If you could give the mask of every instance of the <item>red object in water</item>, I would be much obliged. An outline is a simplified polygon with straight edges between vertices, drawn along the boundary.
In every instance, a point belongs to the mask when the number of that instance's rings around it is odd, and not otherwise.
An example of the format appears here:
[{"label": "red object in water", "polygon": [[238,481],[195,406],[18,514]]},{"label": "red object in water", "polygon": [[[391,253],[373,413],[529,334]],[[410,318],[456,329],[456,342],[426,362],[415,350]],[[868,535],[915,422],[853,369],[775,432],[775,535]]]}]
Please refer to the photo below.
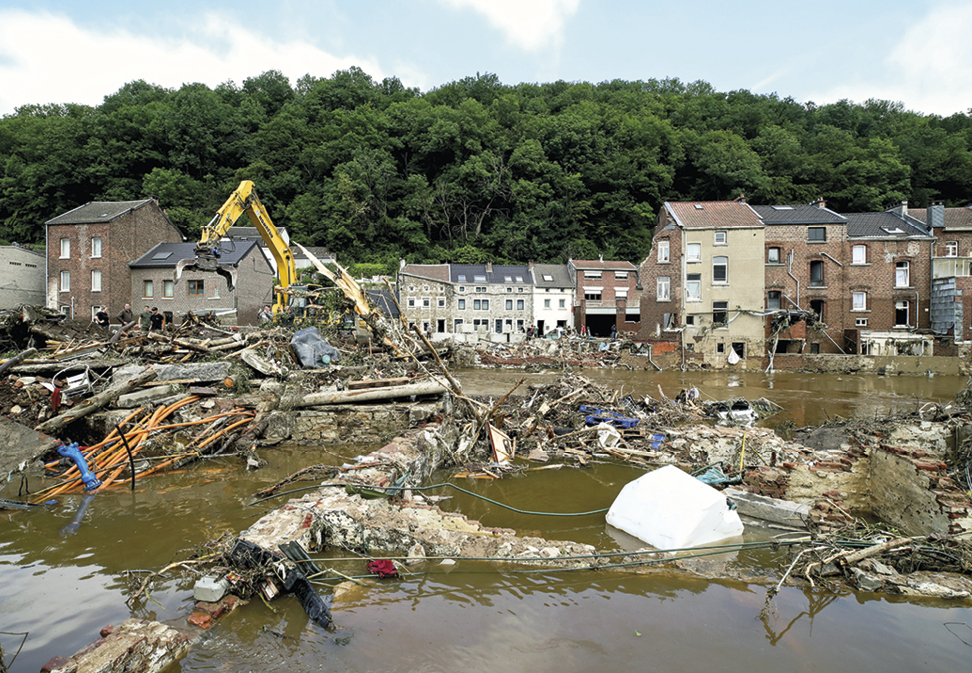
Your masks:
[{"label": "red object in water", "polygon": [[398,577],[398,572],[396,566],[391,560],[383,559],[378,560],[374,560],[368,563],[367,566],[368,571],[383,579],[389,577]]}]

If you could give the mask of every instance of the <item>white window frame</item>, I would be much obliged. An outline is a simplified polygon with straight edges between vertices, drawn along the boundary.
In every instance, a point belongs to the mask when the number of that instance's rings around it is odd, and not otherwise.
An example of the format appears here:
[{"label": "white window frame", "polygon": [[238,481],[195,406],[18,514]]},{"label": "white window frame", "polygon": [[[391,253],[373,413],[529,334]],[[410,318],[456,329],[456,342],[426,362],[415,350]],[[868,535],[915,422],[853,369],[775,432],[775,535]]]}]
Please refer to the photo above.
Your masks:
[{"label": "white window frame", "polygon": [[616,271],[615,274],[615,279],[618,280],[627,280],[628,278],[628,272],[626,271]]},{"label": "white window frame", "polygon": [[70,259],[71,243],[69,238],[60,238],[60,259]]},{"label": "white window frame", "polygon": [[59,292],[71,292],[71,282],[70,271],[66,270],[62,270],[59,275]]},{"label": "white window frame", "polygon": [[[899,300],[895,302],[895,323],[894,327],[911,327],[910,322],[911,318],[910,313],[910,300]],[[897,312],[904,309],[906,319],[904,323],[898,323],[897,318]]]},{"label": "white window frame", "polygon": [[102,271],[94,268],[91,272],[91,292],[102,292]]},{"label": "white window frame", "polygon": [[696,263],[701,262],[701,243],[687,243],[686,248],[686,263]]},{"label": "white window frame", "polygon": [[895,269],[895,287],[910,287],[910,262],[906,261],[896,262]]},{"label": "white window frame", "polygon": [[559,302],[559,308],[563,309],[566,308],[566,300],[564,299],[560,299]]},{"label": "white window frame", "polygon": [[[782,264],[782,248],[779,246],[771,246],[767,248],[767,264]],[[771,258],[772,256],[771,254],[774,250],[776,254],[776,258],[775,260]]]},{"label": "white window frame", "polygon": [[549,298],[545,298],[547,299],[544,299],[544,309],[550,309],[551,307],[551,301]]},{"label": "white window frame", "polygon": [[727,245],[727,231],[714,231],[714,245],[720,246]]},{"label": "white window frame", "polygon": [[[713,257],[712,272],[712,281],[713,285],[728,285],[729,283],[728,271],[729,263],[729,258],[726,256],[718,256]],[[724,280],[716,280],[716,267],[724,267]]]},{"label": "white window frame", "polygon": [[857,265],[863,265],[867,264],[867,245],[860,244],[852,246],[852,264]]},{"label": "white window frame", "polygon": [[463,297],[458,300],[457,306],[457,310],[465,310],[466,308],[466,301]]},{"label": "white window frame", "polygon": [[101,237],[92,237],[91,242],[91,258],[102,258],[102,241]]},{"label": "white window frame", "polygon": [[[778,310],[782,309],[782,303],[783,299],[782,295],[782,291],[776,290],[768,290],[767,293],[767,300],[766,304],[767,310]],[[774,292],[776,295],[775,300],[776,306],[770,305],[773,303],[770,296]]]},{"label": "white window frame", "polygon": [[670,243],[667,239],[662,241],[658,241],[657,246],[657,263],[670,263]]},{"label": "white window frame", "polygon": [[670,276],[659,276],[656,280],[656,301],[670,301],[671,297],[670,293],[671,287]]},{"label": "white window frame", "polygon": [[620,298],[627,299],[628,293],[629,288],[615,288],[615,297]]},{"label": "white window frame", "polygon": [[[686,278],[685,289],[686,293],[685,298],[685,302],[697,302],[702,300],[701,293],[701,274],[687,274]],[[697,276],[696,280],[691,279],[691,276]]]},{"label": "white window frame", "polygon": [[959,249],[959,244],[957,240],[950,241],[945,241],[945,257],[958,257]]},{"label": "white window frame", "polygon": [[852,292],[852,311],[867,311],[867,292],[859,291]]}]

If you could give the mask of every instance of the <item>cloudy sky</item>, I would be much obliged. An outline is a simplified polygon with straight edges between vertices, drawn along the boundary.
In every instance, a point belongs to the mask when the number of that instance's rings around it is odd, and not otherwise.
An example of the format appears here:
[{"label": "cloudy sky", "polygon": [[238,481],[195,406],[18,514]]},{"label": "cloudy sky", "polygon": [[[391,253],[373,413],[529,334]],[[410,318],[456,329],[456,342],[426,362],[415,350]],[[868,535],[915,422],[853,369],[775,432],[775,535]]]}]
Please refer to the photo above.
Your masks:
[{"label": "cloudy sky", "polygon": [[324,77],[355,64],[377,79],[392,75],[423,91],[478,73],[495,73],[502,83],[658,79],[705,80],[721,91],[744,89],[823,104],[844,98],[859,102],[875,97],[903,102],[908,110],[945,115],[972,109],[972,3],[967,0],[818,0],[812,4],[773,0],[683,0],[679,2],[645,0],[281,0],[274,2],[203,0],[87,0],[0,0],[0,115],[11,114],[19,105],[70,102],[96,105],[127,82],[139,79],[174,89],[187,82],[236,83],[274,68],[294,81],[305,74]]}]

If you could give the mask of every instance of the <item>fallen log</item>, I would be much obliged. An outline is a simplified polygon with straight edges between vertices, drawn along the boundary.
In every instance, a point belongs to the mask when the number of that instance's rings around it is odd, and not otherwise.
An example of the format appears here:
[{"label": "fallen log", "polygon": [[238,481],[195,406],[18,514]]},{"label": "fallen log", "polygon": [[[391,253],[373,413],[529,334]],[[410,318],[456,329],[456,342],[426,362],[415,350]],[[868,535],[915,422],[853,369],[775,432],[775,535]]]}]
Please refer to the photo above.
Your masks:
[{"label": "fallen log", "polygon": [[251,349],[245,349],[239,353],[240,358],[248,365],[255,370],[265,376],[272,376],[281,377],[285,374],[279,365],[264,358]]},{"label": "fallen log", "polygon": [[401,386],[359,390],[331,391],[313,393],[305,396],[294,405],[298,407],[302,407],[335,404],[350,404],[360,402],[391,399],[422,395],[434,395],[446,392],[446,387],[436,381],[424,381]]},{"label": "fallen log", "polygon": [[151,366],[141,372],[133,378],[122,383],[77,404],[68,411],[58,416],[51,418],[35,427],[35,431],[52,434],[60,430],[75,420],[82,418],[115,401],[118,397],[135,389],[156,378],[158,374]]},{"label": "fallen log", "polygon": [[22,361],[37,352],[37,348],[29,348],[4,362],[0,367],[0,374],[3,374],[6,370]]},{"label": "fallen log", "polygon": [[349,381],[347,384],[347,390],[355,390],[379,388],[403,385],[408,384],[409,380],[406,376],[401,378],[385,379],[378,379]]}]

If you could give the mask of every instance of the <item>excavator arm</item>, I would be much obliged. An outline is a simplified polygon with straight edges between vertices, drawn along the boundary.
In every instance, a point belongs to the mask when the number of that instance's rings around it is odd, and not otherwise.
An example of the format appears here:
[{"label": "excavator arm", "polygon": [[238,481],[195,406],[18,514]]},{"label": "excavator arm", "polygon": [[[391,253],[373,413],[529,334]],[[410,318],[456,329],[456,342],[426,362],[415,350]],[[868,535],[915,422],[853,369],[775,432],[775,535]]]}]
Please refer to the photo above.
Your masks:
[{"label": "excavator arm", "polygon": [[296,271],[292,251],[279,233],[257,195],[252,181],[244,180],[229,197],[209,223],[203,227],[200,238],[194,249],[195,258],[182,260],[177,263],[175,278],[177,283],[185,269],[214,272],[226,278],[229,290],[233,289],[236,283],[235,269],[221,266],[219,262],[222,253],[221,240],[241,216],[245,213],[268,247],[276,263],[279,283],[274,304],[274,313],[281,308],[286,300],[285,290],[296,281]]}]

